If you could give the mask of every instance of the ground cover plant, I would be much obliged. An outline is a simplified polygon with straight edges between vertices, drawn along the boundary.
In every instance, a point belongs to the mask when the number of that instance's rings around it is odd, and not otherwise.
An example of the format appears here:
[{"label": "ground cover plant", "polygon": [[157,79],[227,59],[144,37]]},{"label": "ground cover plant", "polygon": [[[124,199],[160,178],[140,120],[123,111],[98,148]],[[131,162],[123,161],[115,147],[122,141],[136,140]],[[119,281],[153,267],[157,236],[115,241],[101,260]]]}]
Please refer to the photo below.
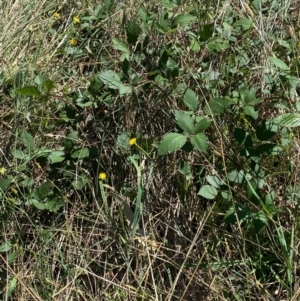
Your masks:
[{"label": "ground cover plant", "polygon": [[299,96],[300,8],[298,1],[258,0],[182,1],[178,0],[146,1],[41,1],[9,0],[1,2],[0,41],[0,219],[1,223],[0,258],[0,278],[1,300],[296,300],[300,297],[298,261],[299,237],[299,143],[300,107]]}]

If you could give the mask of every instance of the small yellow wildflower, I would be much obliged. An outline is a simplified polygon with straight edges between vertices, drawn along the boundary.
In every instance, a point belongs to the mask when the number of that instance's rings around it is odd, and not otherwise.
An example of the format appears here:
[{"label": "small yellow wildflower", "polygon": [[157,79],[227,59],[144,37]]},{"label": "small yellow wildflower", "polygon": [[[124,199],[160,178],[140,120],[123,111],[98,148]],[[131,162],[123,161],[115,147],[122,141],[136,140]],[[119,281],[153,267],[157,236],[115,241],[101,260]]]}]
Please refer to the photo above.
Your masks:
[{"label": "small yellow wildflower", "polygon": [[60,19],[61,17],[62,16],[58,13],[56,11],[53,15],[54,18],[56,19]]},{"label": "small yellow wildflower", "polygon": [[73,21],[75,24],[79,24],[81,22],[79,18],[76,16],[73,17]]},{"label": "small yellow wildflower", "polygon": [[137,138],[133,138],[129,140],[129,145],[131,146],[136,144],[137,142]]},{"label": "small yellow wildflower", "polygon": [[103,181],[106,180],[107,177],[106,173],[102,172],[99,174],[99,179]]},{"label": "small yellow wildflower", "polygon": [[70,43],[71,46],[76,46],[77,44],[77,39],[73,38],[71,38]]},{"label": "small yellow wildflower", "polygon": [[1,167],[0,170],[0,174],[4,175],[6,173],[7,169],[5,167]]}]

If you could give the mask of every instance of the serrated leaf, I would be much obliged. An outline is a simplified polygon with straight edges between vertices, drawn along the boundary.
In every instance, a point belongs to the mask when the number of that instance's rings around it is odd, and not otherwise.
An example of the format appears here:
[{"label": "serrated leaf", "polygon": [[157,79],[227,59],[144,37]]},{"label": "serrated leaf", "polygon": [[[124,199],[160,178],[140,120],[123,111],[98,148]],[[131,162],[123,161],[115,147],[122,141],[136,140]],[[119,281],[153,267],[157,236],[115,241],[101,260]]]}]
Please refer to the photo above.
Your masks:
[{"label": "serrated leaf", "polygon": [[199,133],[197,134],[191,138],[191,142],[194,146],[195,147],[199,150],[205,153],[207,152],[208,144],[208,138],[205,134],[201,133]]},{"label": "serrated leaf", "polygon": [[32,136],[32,135],[25,131],[22,131],[21,136],[21,138],[20,136],[22,142],[26,147],[29,153],[30,153],[35,149],[35,145],[34,140]]},{"label": "serrated leaf", "polygon": [[215,199],[216,195],[217,197],[218,192],[216,188],[210,185],[203,185],[200,189],[198,193],[198,195],[199,195],[207,199],[211,200]]},{"label": "serrated leaf", "polygon": [[97,75],[103,83],[112,89],[119,89],[122,84],[122,83],[118,74],[112,70],[108,70],[101,72]]},{"label": "serrated leaf", "polygon": [[171,153],[176,151],[180,149],[185,144],[187,139],[184,135],[176,133],[169,133],[164,136],[161,141],[158,148],[158,157],[167,153]]},{"label": "serrated leaf", "polygon": [[85,175],[80,175],[82,176],[78,176],[72,183],[72,184],[74,188],[74,189],[79,190],[83,189],[85,186],[89,181],[88,177]]},{"label": "serrated leaf", "polygon": [[46,79],[43,83],[43,85],[46,89],[47,93],[51,92],[51,89],[52,91],[55,87],[54,82],[52,80],[48,79]]},{"label": "serrated leaf", "polygon": [[186,113],[182,111],[176,111],[175,114],[175,119],[179,127],[185,131],[186,132],[190,134],[192,134],[194,131],[194,122],[193,118]]},{"label": "serrated leaf", "polygon": [[38,89],[34,86],[26,86],[21,88],[20,88],[16,90],[16,94],[22,95],[25,96],[32,96],[39,97],[41,94]]},{"label": "serrated leaf", "polygon": [[248,206],[238,204],[233,207],[230,207],[225,214],[223,221],[230,224],[234,224],[237,222],[237,218],[241,224],[243,222],[247,219],[247,217],[251,215],[252,212]]},{"label": "serrated leaf", "polygon": [[5,241],[7,242],[3,242],[0,246],[0,253],[7,252],[10,250],[11,250],[12,246],[10,241]]},{"label": "serrated leaf", "polygon": [[171,9],[177,8],[179,4],[178,1],[179,0],[162,0],[162,5],[164,8]]},{"label": "serrated leaf", "polygon": [[120,146],[126,150],[129,150],[130,149],[129,140],[129,135],[128,137],[127,133],[124,132],[117,137],[117,141]]},{"label": "serrated leaf", "polygon": [[61,198],[55,198],[51,200],[46,203],[46,208],[44,208],[52,212],[56,212],[62,207],[66,204],[64,202]]},{"label": "serrated leaf", "polygon": [[234,170],[228,174],[228,179],[233,182],[235,183],[239,183],[240,184],[244,182],[245,178],[249,179],[247,180],[251,179],[251,178],[250,174],[245,173],[243,170]]},{"label": "serrated leaf", "polygon": [[258,117],[258,113],[255,110],[253,106],[245,106],[244,110],[246,115],[251,116],[255,121]]},{"label": "serrated leaf", "polygon": [[184,100],[183,100],[185,104],[186,104],[188,108],[194,111],[196,111],[198,107],[199,103],[198,98],[196,94],[193,90],[189,89],[187,89],[184,95]]},{"label": "serrated leaf", "polygon": [[207,49],[211,51],[212,52],[221,52],[231,47],[228,41],[223,39],[219,37],[216,37],[209,40],[206,45]]},{"label": "serrated leaf", "polygon": [[9,175],[10,176],[5,177],[7,178],[1,179],[0,180],[0,192],[1,190],[5,192],[13,181],[13,177]]},{"label": "serrated leaf", "polygon": [[50,192],[51,186],[51,182],[47,181],[48,182],[43,183],[36,189],[35,189],[33,194],[36,199],[41,201],[45,199],[48,195]]},{"label": "serrated leaf", "polygon": [[253,145],[253,143],[251,137],[248,132],[247,132],[243,129],[239,128],[235,128],[234,130],[234,134],[233,135],[236,141],[242,145],[248,147],[252,147]]},{"label": "serrated leaf", "polygon": [[271,56],[268,58],[271,63],[280,69],[284,71],[289,71],[290,68],[285,64],[282,60],[275,57],[271,57]]},{"label": "serrated leaf", "polygon": [[212,186],[216,188],[220,188],[221,185],[224,185],[224,182],[220,180],[218,176],[211,175],[207,175],[209,176],[206,176],[206,181]]},{"label": "serrated leaf", "polygon": [[125,53],[129,53],[130,51],[128,45],[123,40],[119,39],[113,39],[112,42],[112,48],[118,50],[119,50]]},{"label": "serrated leaf", "polygon": [[219,115],[224,112],[225,109],[236,102],[228,98],[217,98],[215,99],[210,101],[204,108],[205,113],[209,115]]},{"label": "serrated leaf", "polygon": [[127,39],[128,43],[133,44],[135,44],[136,43],[141,32],[141,27],[133,20],[129,22],[126,27]]},{"label": "serrated leaf", "polygon": [[122,84],[121,86],[120,84],[119,91],[120,95],[122,96],[126,95],[132,91],[132,90],[131,86],[126,86]]},{"label": "serrated leaf", "polygon": [[296,114],[288,113],[289,114],[284,114],[273,119],[273,122],[278,125],[290,128],[296,127],[300,126],[300,114]]},{"label": "serrated leaf", "polygon": [[196,21],[196,17],[193,16],[188,14],[181,14],[177,16],[173,19],[171,26],[172,28],[176,28],[178,25],[181,26],[186,26],[193,22],[195,19]]},{"label": "serrated leaf", "polygon": [[[201,117],[201,120],[198,121],[198,123],[195,128],[194,133],[197,134],[205,131],[210,125],[212,121],[211,119]],[[197,121],[197,118],[196,119]]]},{"label": "serrated leaf", "polygon": [[276,122],[272,122],[265,120],[263,120],[256,128],[256,135],[259,140],[263,141],[267,140],[271,138],[277,134],[278,126],[274,123]]}]

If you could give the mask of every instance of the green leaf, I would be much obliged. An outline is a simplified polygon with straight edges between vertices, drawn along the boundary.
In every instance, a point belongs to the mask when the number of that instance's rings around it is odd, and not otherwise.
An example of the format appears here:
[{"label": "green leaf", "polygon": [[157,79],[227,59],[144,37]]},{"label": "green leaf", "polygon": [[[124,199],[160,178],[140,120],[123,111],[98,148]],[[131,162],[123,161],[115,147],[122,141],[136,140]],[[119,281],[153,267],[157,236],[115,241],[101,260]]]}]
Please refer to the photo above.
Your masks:
[{"label": "green leaf", "polygon": [[173,19],[171,26],[171,28],[175,28],[179,25],[180,26],[186,26],[190,24],[191,23],[196,20],[196,17],[192,16],[188,14],[181,14],[177,16]]},{"label": "green leaf", "polygon": [[194,122],[193,118],[186,113],[182,111],[175,111],[175,119],[179,127],[183,129],[186,132],[190,134],[192,134],[194,131]]},{"label": "green leaf", "polygon": [[296,114],[288,113],[277,117],[274,119],[273,120],[274,123],[279,125],[282,126],[290,128],[296,127],[300,126],[300,114]]},{"label": "green leaf", "polygon": [[194,133],[196,134],[204,132],[210,125],[212,121],[211,119],[202,117],[198,116],[200,117],[196,117],[196,120],[198,123],[195,128]]},{"label": "green leaf", "polygon": [[83,174],[83,175],[80,176],[80,175],[76,178],[77,179],[73,181],[72,184],[74,188],[74,189],[78,190],[82,190],[89,181],[88,177],[87,176]]},{"label": "green leaf", "polygon": [[107,70],[102,72],[101,72],[97,75],[103,83],[107,85],[109,88],[114,89],[119,89],[120,86],[122,86],[122,83],[118,74],[112,70]]},{"label": "green leaf", "polygon": [[185,143],[187,139],[184,135],[176,133],[169,133],[164,136],[161,141],[158,148],[158,157],[167,153],[171,153],[176,151],[180,149]]},{"label": "green leaf", "polygon": [[221,52],[229,48],[230,48],[230,46],[229,42],[225,40],[220,37],[216,37],[214,38],[213,38],[208,41],[206,46],[209,51],[214,52]]},{"label": "green leaf", "polygon": [[101,89],[104,85],[104,84],[100,79],[99,77],[95,77],[91,79],[90,84],[88,88],[88,90],[92,95],[93,96],[95,97],[100,95],[101,93]]},{"label": "green leaf", "polygon": [[76,150],[72,153],[71,157],[75,159],[75,158],[82,159],[88,157],[89,157],[89,148],[84,147],[84,148]]},{"label": "green leaf", "polygon": [[118,143],[123,149],[128,150],[130,149],[129,140],[130,139],[128,135],[126,135],[128,134],[124,132],[118,136],[117,141]]},{"label": "green leaf", "polygon": [[18,257],[22,254],[23,254],[23,252],[21,248],[18,248],[17,250],[10,253],[7,258],[8,263],[14,263]]},{"label": "green leaf", "polygon": [[34,86],[27,86],[20,88],[16,90],[16,94],[27,96],[32,96],[39,97],[41,94],[38,89]]},{"label": "green leaf", "polygon": [[204,108],[205,113],[209,115],[219,115],[224,112],[225,109],[231,105],[235,103],[232,99],[226,98],[217,98],[215,99],[210,101]]},{"label": "green leaf", "polygon": [[50,157],[48,157],[52,164],[57,163],[64,161],[65,157],[65,152],[63,151],[54,151],[48,156]]},{"label": "green leaf", "polygon": [[119,39],[113,39],[112,42],[112,48],[118,50],[123,51],[121,52],[128,53],[129,55],[130,51],[128,45],[123,40]]},{"label": "green leaf", "polygon": [[189,89],[187,89],[184,95],[184,99],[183,100],[185,104],[186,104],[188,108],[195,112],[197,110],[199,103],[198,98],[196,94],[193,90]]},{"label": "green leaf", "polygon": [[65,205],[64,201],[60,198],[55,198],[49,201],[45,204],[46,206],[45,210],[46,209],[52,212],[56,212],[62,207]]},{"label": "green leaf", "polygon": [[10,250],[11,250],[12,246],[10,241],[5,241],[7,242],[3,242],[0,246],[0,253],[7,252]]},{"label": "green leaf", "polygon": [[235,128],[234,130],[234,134],[233,135],[236,141],[242,145],[246,146],[247,147],[252,147],[253,145],[253,143],[251,137],[248,132],[247,132],[243,129],[239,128]]},{"label": "green leaf", "polygon": [[273,122],[272,122],[264,120],[256,127],[256,135],[259,140],[264,141],[268,140],[277,134],[278,126]]},{"label": "green leaf", "polygon": [[233,24],[233,27],[237,27],[241,26],[244,30],[247,30],[251,28],[253,23],[252,22],[250,19],[244,18],[245,19],[241,19],[237,21]]},{"label": "green leaf", "polygon": [[47,182],[41,184],[38,188],[34,190],[33,194],[36,199],[41,201],[45,199],[48,195],[50,193],[51,187],[51,182],[47,181]]},{"label": "green leaf", "polygon": [[141,29],[139,25],[133,20],[129,22],[126,27],[127,39],[128,43],[133,44],[135,44],[136,43],[141,32]]},{"label": "green leaf", "polygon": [[10,299],[10,297],[17,285],[17,278],[13,277],[9,282],[7,290],[5,295],[5,299],[8,300]]},{"label": "green leaf", "polygon": [[36,201],[38,200],[32,199],[31,199],[29,203],[36,207],[36,208],[40,210],[44,210],[46,209],[46,205],[43,203]]},{"label": "green leaf", "polygon": [[250,116],[251,117],[255,120],[258,118],[258,114],[255,110],[253,106],[245,106],[244,110],[246,115]]},{"label": "green leaf", "polygon": [[251,214],[252,213],[249,207],[244,205],[238,204],[233,207],[230,207],[225,214],[223,221],[230,224],[234,224],[237,222],[237,218],[240,223],[241,223],[245,221]]},{"label": "green leaf", "polygon": [[272,143],[264,143],[266,144],[259,145],[256,149],[256,151],[260,154],[266,154],[264,153],[271,155],[277,155],[282,151],[281,147],[276,144]]},{"label": "green leaf", "polygon": [[22,150],[17,149],[13,149],[11,152],[14,157],[18,159],[23,159],[27,156],[26,155]]},{"label": "green leaf", "polygon": [[250,174],[244,174],[246,173],[242,170],[238,171],[239,170],[234,170],[228,174],[228,179],[233,182],[238,183],[239,183],[239,184],[244,182],[245,178],[245,176],[248,180],[252,178],[251,177]]},{"label": "green leaf", "polygon": [[224,185],[224,182],[221,180],[220,180],[218,176],[211,175],[207,175],[209,176],[206,176],[206,181],[212,186],[218,189],[218,187],[219,189],[221,185]]},{"label": "green leaf", "polygon": [[0,190],[4,191],[5,192],[13,181],[13,177],[9,175],[10,176],[5,177],[7,178],[1,179],[0,180]]},{"label": "green leaf", "polygon": [[215,199],[216,195],[217,197],[218,192],[215,187],[214,187],[210,185],[203,185],[200,189],[198,193],[198,195],[199,195],[207,199],[211,200]]},{"label": "green leaf", "polygon": [[194,146],[195,147],[199,150],[205,153],[207,152],[208,144],[208,138],[205,134],[201,133],[199,133],[197,134],[191,138],[191,141]]},{"label": "green leaf", "polygon": [[271,56],[268,58],[270,62],[278,68],[284,71],[289,71],[290,68],[281,60],[275,57],[271,57]]},{"label": "green leaf", "polygon": [[122,84],[121,86],[120,84],[119,91],[119,92],[121,96],[126,95],[132,91],[132,90],[131,86],[126,86]]},{"label": "green leaf", "polygon": [[35,148],[35,145],[34,140],[32,136],[32,135],[25,131],[22,131],[21,136],[21,138],[20,136],[22,142],[26,147],[29,153],[32,153]]},{"label": "green leaf", "polygon": [[55,86],[52,80],[48,79],[46,79],[43,83],[43,85],[46,89],[47,93],[50,93],[52,89],[53,90],[55,87]]},{"label": "green leaf", "polygon": [[206,24],[202,26],[199,33],[200,37],[200,41],[202,42],[206,42],[207,41],[212,37],[214,29],[214,23],[208,23],[210,24]]},{"label": "green leaf", "polygon": [[171,10],[178,7],[178,6],[180,2],[179,0],[162,0],[162,5],[163,7]]}]

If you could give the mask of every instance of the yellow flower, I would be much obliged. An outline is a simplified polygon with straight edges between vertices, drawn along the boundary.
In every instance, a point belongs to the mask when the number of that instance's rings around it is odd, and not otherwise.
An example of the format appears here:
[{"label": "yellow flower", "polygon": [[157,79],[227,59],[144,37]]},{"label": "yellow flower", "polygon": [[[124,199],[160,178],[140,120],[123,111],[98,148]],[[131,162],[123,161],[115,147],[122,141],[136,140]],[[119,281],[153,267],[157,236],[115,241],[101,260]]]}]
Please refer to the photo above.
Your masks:
[{"label": "yellow flower", "polygon": [[129,140],[129,145],[131,146],[136,144],[137,142],[137,138],[133,138]]},{"label": "yellow flower", "polygon": [[76,46],[77,44],[77,39],[73,38],[71,38],[70,43],[71,46]]},{"label": "yellow flower", "polygon": [[73,17],[73,21],[75,24],[79,24],[81,22],[79,18],[76,16]]},{"label": "yellow flower", "polygon": [[98,178],[103,181],[106,180],[107,176],[106,173],[102,172],[100,173]]},{"label": "yellow flower", "polygon": [[62,16],[58,13],[56,11],[53,15],[54,18],[56,19],[60,19],[61,17]]},{"label": "yellow flower", "polygon": [[0,174],[4,175],[6,173],[7,169],[5,167],[1,167],[0,170]]}]

